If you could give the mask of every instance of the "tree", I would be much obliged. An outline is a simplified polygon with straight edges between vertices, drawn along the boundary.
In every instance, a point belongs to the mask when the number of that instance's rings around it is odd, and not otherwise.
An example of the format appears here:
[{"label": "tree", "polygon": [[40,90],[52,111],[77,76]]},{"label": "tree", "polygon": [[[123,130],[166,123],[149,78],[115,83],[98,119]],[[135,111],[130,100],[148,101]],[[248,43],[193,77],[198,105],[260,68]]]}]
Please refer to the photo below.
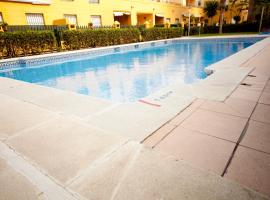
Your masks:
[{"label": "tree", "polygon": [[254,19],[254,15],[255,17],[254,12],[254,4],[255,6],[254,0],[249,0],[248,15],[248,21],[253,21]]},{"label": "tree", "polygon": [[241,17],[241,13],[244,11],[248,9],[248,0],[230,0],[228,5],[228,9],[230,12],[230,18],[235,20],[237,24],[239,21],[240,23]]},{"label": "tree", "polygon": [[248,17],[248,22],[249,20],[251,22],[256,21],[256,15],[260,16],[263,6],[265,9],[266,20],[270,20],[270,0],[249,0]]},{"label": "tree", "polygon": [[226,0],[220,0],[220,7],[219,5],[220,9],[220,14],[219,29],[219,34],[222,34],[222,29],[224,17],[224,15],[226,4],[225,6]]},{"label": "tree", "polygon": [[212,20],[213,17],[217,14],[217,10],[219,6],[219,5],[218,1],[214,0],[209,0],[211,1],[206,1],[205,4],[204,9],[204,13],[205,13],[207,17],[211,19],[211,24],[213,23]]},{"label": "tree", "polygon": [[259,7],[260,5],[261,12],[260,10],[261,14],[259,28],[259,33],[261,30],[263,21],[265,17],[264,16],[264,11],[266,15],[266,20],[269,21],[270,19],[270,11],[269,13],[270,5],[270,0],[258,0],[256,1],[258,4]]}]

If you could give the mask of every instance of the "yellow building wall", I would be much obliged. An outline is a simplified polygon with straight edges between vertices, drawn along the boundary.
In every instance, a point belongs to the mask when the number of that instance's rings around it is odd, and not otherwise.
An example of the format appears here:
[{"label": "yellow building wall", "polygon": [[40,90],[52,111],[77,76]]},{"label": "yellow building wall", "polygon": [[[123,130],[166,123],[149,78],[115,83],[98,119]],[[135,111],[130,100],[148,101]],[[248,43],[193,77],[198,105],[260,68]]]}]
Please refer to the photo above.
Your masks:
[{"label": "yellow building wall", "polygon": [[[152,13],[152,22],[154,25],[155,14],[160,14],[164,15],[164,19],[169,18],[171,19],[171,23],[175,23],[176,18],[180,19],[180,23],[182,20],[182,14],[188,12],[188,8],[179,4],[171,4],[167,3],[155,2],[148,0],[104,0],[100,0],[100,4],[92,4],[87,0],[76,0],[72,1],[66,0],[52,0],[52,3],[49,5],[35,5],[26,3],[10,2],[5,1],[0,1],[0,12],[2,13],[4,21],[11,25],[27,25],[25,14],[28,13],[43,13],[44,19],[46,25],[51,25],[55,19],[62,19],[64,14],[77,14],[77,20],[79,25],[87,25],[91,21],[90,18],[91,15],[101,15],[102,25],[112,25],[114,20],[113,11],[126,11],[131,13],[131,21],[132,25],[137,25],[137,13]],[[194,8],[190,10],[194,14],[198,14],[203,15],[201,8]]]}]

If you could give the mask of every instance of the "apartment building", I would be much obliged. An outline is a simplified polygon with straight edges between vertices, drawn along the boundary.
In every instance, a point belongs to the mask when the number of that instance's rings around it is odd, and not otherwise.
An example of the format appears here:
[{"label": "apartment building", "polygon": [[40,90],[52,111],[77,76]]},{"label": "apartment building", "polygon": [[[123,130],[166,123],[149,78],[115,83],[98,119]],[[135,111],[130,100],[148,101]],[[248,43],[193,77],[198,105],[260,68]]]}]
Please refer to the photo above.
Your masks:
[{"label": "apartment building", "polygon": [[3,21],[11,25],[52,25],[54,20],[66,18],[71,24],[86,25],[91,22],[92,22],[94,26],[108,25],[112,25],[114,21],[118,21],[123,25],[138,25],[143,24],[147,21],[151,24],[149,25],[162,24],[166,22],[175,23],[184,23],[187,19],[189,13],[195,17],[197,21],[203,18],[203,8],[202,10],[203,2],[200,0],[189,0],[187,3],[186,0],[8,0],[2,1],[0,0],[0,22]]}]

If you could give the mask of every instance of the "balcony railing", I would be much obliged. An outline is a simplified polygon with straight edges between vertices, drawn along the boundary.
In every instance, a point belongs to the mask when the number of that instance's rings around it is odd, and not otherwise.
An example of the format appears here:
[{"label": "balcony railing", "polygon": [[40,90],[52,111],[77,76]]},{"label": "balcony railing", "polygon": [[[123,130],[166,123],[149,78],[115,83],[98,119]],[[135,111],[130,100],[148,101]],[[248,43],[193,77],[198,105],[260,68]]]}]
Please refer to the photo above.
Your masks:
[{"label": "balcony railing", "polygon": [[18,2],[27,3],[36,4],[43,5],[47,5],[51,4],[51,0],[7,0],[5,1],[14,2]]},{"label": "balcony railing", "polygon": [[182,4],[182,0],[152,0],[152,1],[166,3],[178,4]]}]

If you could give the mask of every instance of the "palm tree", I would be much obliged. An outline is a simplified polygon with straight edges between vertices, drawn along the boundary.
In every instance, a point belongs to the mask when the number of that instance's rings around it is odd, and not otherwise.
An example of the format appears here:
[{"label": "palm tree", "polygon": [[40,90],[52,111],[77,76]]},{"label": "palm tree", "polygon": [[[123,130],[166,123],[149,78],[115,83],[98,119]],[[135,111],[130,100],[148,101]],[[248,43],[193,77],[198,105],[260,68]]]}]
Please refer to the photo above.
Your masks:
[{"label": "palm tree", "polygon": [[228,9],[230,12],[230,19],[234,19],[236,22],[237,24],[241,19],[241,13],[246,10],[248,10],[248,3],[249,5],[248,1],[250,0],[229,0]]},{"label": "palm tree", "polygon": [[219,5],[218,1],[214,0],[209,0],[211,1],[206,1],[205,4],[204,9],[204,13],[205,13],[207,17],[211,19],[211,24],[213,23],[212,20],[213,17],[217,14],[217,10],[219,6]]},{"label": "palm tree", "polygon": [[270,17],[270,9],[269,11],[270,5],[270,0],[249,0],[248,17],[248,21],[254,21],[256,17],[256,15],[260,15],[261,12],[263,7],[266,9],[265,15],[266,13],[266,17],[269,21]]},{"label": "palm tree", "polygon": [[266,10],[266,20],[269,21],[270,17],[269,11],[270,5],[270,0],[256,0],[257,5],[260,6],[261,10],[261,14],[259,28],[259,32],[261,31],[262,25],[264,18],[264,10]]},{"label": "palm tree", "polygon": [[224,14],[226,5],[225,6],[226,0],[220,0],[220,14],[219,29],[219,34],[222,34],[222,30]]},{"label": "palm tree", "polygon": [[254,19],[254,15],[255,17],[254,12],[254,4],[255,4],[254,0],[249,0],[248,15],[248,21],[253,21]]}]

